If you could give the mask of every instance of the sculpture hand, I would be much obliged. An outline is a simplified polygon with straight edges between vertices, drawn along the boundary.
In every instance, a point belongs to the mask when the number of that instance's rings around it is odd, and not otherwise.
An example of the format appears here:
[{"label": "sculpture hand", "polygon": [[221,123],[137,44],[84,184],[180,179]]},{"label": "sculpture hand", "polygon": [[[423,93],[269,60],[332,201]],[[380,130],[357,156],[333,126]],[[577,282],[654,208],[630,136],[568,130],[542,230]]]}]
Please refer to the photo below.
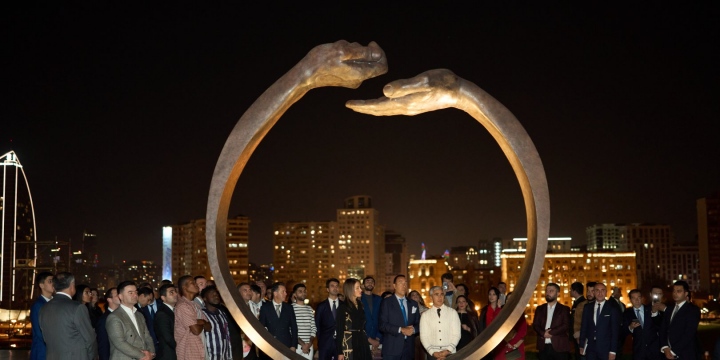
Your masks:
[{"label": "sculpture hand", "polygon": [[384,52],[376,42],[370,42],[367,47],[356,43],[349,43],[343,39],[334,43],[320,45],[311,50],[300,64],[310,73],[306,83],[312,88],[331,86],[338,86],[357,89],[364,80],[384,74],[388,69],[387,59]]},{"label": "sculpture hand", "polygon": [[462,79],[449,70],[445,69],[436,69],[425,72],[410,79],[396,80],[385,86],[383,90],[385,97],[372,100],[350,100],[345,105],[357,112],[378,116],[403,115],[414,115],[457,106]]}]

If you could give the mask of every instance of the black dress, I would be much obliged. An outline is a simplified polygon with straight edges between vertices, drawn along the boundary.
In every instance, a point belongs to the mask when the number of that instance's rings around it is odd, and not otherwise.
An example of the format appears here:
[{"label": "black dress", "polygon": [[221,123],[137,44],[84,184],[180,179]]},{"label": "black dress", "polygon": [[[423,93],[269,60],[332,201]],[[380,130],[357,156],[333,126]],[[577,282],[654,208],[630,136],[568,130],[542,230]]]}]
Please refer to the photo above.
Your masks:
[{"label": "black dress", "polygon": [[471,342],[477,335],[477,328],[476,323],[472,314],[465,312],[467,313],[458,313],[462,325],[466,325],[472,330],[470,331],[461,328],[461,338],[456,348],[457,350],[461,349]]},{"label": "black dress", "polygon": [[343,355],[346,360],[372,360],[372,356],[368,339],[365,329],[366,322],[365,315],[362,304],[358,299],[358,308],[347,302],[340,304],[337,310],[336,321],[336,347],[339,355]]}]

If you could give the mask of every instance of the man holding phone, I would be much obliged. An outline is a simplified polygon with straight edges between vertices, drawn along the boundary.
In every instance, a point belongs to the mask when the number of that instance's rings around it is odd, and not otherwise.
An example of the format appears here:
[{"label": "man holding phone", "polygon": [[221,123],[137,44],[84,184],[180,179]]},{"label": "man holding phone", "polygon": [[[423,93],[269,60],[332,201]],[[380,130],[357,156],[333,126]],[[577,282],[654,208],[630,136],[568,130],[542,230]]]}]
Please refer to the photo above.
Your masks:
[{"label": "man holding phone", "polygon": [[651,302],[649,306],[652,310],[652,317],[662,323],[663,316],[667,306],[664,302],[664,293],[662,288],[654,284],[651,289],[650,296]]},{"label": "man holding phone", "polygon": [[453,283],[453,277],[452,273],[448,273],[442,274],[441,279],[444,293],[445,291],[444,303],[449,307],[455,308],[457,304],[457,298],[459,295]]},{"label": "man holding phone", "polygon": [[623,336],[631,335],[633,340],[633,360],[660,360],[659,331],[661,323],[658,317],[652,318],[652,308],[643,305],[641,293],[640,289],[632,289],[629,294],[632,307],[626,309],[624,313],[624,317]]}]

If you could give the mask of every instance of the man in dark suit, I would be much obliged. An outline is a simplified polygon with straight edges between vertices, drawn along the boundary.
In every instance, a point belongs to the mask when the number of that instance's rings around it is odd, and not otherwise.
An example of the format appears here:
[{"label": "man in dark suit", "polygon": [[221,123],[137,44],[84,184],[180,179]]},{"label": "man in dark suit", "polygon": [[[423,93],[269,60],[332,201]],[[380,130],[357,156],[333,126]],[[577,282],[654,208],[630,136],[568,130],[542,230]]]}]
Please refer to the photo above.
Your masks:
[{"label": "man in dark suit", "polygon": [[52,281],[53,275],[49,272],[40,272],[36,277],[38,285],[40,289],[40,295],[31,307],[30,314],[32,329],[32,340],[30,356],[30,360],[46,360],[46,346],[39,323],[39,315],[41,308],[51,300],[54,292]]},{"label": "man in dark suit", "polygon": [[154,318],[154,327],[156,336],[158,343],[156,347],[156,360],[177,360],[176,349],[176,343],[174,335],[175,321],[174,307],[178,300],[178,294],[174,284],[166,284],[160,287],[159,294],[163,304],[159,306]]},{"label": "man in dark suit", "polygon": [[632,335],[633,343],[633,360],[660,360],[659,343],[659,331],[661,323],[657,317],[652,318],[652,309],[643,305],[641,291],[637,289],[634,289],[629,292],[630,300],[633,306],[624,312],[623,331],[623,336]]},{"label": "man in dark suit", "polygon": [[110,356],[110,344],[106,327],[107,317],[113,312],[119,308],[120,302],[116,288],[111,288],[105,292],[105,298],[107,302],[107,309],[98,320],[96,329],[98,346],[98,354],[100,360],[109,360]]},{"label": "man in dark suit", "polygon": [[607,301],[607,288],[604,283],[597,282],[594,288],[594,292],[595,302],[586,304],[583,310],[583,315],[580,334],[580,354],[586,356],[587,360],[613,360],[616,358],[619,333],[620,329],[620,315],[616,308]]},{"label": "man in dark suit", "polygon": [[[260,312],[260,321],[274,337],[286,346],[293,352],[296,351],[298,343],[298,331],[295,313],[291,305],[283,301],[287,295],[285,285],[280,282],[275,282],[271,288],[274,300],[265,302],[262,306]],[[266,354],[265,358],[270,359]]]},{"label": "man in dark suit", "polygon": [[71,299],[75,294],[75,278],[70,272],[60,272],[53,277],[53,285],[56,291],[55,296],[40,309],[39,322],[47,348],[46,360],[91,360],[97,356],[97,346],[96,337],[89,318],[87,307]]},{"label": "man in dark suit", "polygon": [[366,318],[366,332],[369,342],[372,346],[372,351],[376,353],[382,340],[382,336],[378,329],[379,323],[379,311],[382,298],[378,295],[372,293],[375,286],[375,282],[374,278],[370,276],[366,276],[363,280],[363,284],[364,290],[361,298]]},{"label": "man in dark suit", "polygon": [[568,333],[570,326],[570,308],[562,304],[558,303],[557,299],[560,292],[560,286],[554,283],[550,283],[546,286],[545,295],[547,303],[539,306],[536,310],[533,324],[533,328],[537,334],[537,346],[540,360],[568,360],[572,345]]},{"label": "man in dark suit", "polygon": [[336,324],[335,319],[337,309],[343,302],[338,299],[339,287],[339,280],[332,278],[326,281],[326,288],[328,292],[328,298],[317,306],[315,314],[315,321],[317,330],[318,352],[318,360],[331,360],[336,353]]},{"label": "man in dark suit", "polygon": [[154,346],[158,348],[158,342],[154,328],[154,318],[158,310],[162,305],[162,301],[159,299],[155,299],[154,293],[149,284],[146,286],[142,286],[137,288],[138,300],[138,308],[145,319],[147,327],[154,342]]},{"label": "man in dark suit", "polygon": [[675,306],[672,310],[668,308],[665,313],[660,331],[660,338],[661,350],[664,354],[666,359],[673,359],[677,358],[683,360],[696,360],[696,334],[700,319],[700,309],[688,300],[689,290],[688,282],[682,281],[678,281],[673,284],[673,299],[675,302]]},{"label": "man in dark suit", "polygon": [[420,317],[419,306],[415,301],[406,297],[408,285],[404,275],[397,275],[393,281],[394,295],[386,298],[382,300],[379,315],[379,328],[383,335],[382,342],[382,358],[385,360],[407,360],[414,359],[414,342],[416,334],[418,334]]},{"label": "man in dark suit", "polygon": [[[576,360],[580,360],[579,349],[576,339],[579,335],[581,321],[581,315],[584,305],[588,302],[584,296],[584,288],[583,284],[579,282],[571,283],[571,296],[575,299],[570,311],[570,326],[569,337],[573,344],[575,351],[575,356]],[[575,319],[579,318],[580,322],[577,322],[577,327]]]}]

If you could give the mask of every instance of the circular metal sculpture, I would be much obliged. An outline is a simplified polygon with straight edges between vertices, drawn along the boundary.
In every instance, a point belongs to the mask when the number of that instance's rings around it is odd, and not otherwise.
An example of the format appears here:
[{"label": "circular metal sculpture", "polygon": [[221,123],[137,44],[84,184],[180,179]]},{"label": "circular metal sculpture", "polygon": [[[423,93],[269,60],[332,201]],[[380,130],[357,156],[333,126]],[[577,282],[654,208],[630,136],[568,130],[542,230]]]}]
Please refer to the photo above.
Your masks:
[{"label": "circular metal sculpture", "polygon": [[[208,255],[212,273],[229,310],[244,332],[261,350],[274,359],[301,359],[267,332],[240,297],[229,271],[226,252],[226,229],[229,204],[237,182],[249,158],[262,139],[287,109],[308,91],[316,87],[333,86],[357,88],[364,80],[387,73],[387,62],[384,52],[372,41],[367,47],[341,41],[318,46],[260,96],[241,117],[225,144],[214,171],[208,199],[206,233]],[[348,107],[356,111],[378,116],[395,115],[413,115],[446,108],[456,108],[467,112],[488,130],[498,143],[510,162],[520,184],[525,202],[528,234],[527,251],[523,266],[524,270],[515,287],[522,295],[512,297],[498,317],[469,345],[452,356],[459,359],[480,359],[490,353],[504,338],[523,314],[538,281],[546,251],[550,220],[549,199],[546,176],[537,151],[529,136],[514,115],[498,101],[474,84],[457,76],[448,70],[440,69],[425,72],[411,79],[393,81],[384,87],[384,97],[373,100],[354,100],[347,103]]]}]

